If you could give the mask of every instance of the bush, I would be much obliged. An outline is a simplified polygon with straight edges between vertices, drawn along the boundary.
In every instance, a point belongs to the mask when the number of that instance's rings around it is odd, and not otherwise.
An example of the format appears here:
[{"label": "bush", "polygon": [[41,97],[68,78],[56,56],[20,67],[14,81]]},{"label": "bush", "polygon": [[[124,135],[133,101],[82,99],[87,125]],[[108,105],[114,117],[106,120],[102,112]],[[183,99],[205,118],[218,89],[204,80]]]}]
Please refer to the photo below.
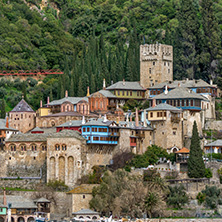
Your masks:
[{"label": "bush", "polygon": [[216,209],[218,204],[220,204],[222,201],[220,194],[221,194],[221,190],[219,189],[215,186],[206,186],[205,190],[202,191],[202,193],[206,195],[205,202],[206,207],[208,207],[212,209]]},{"label": "bush", "polygon": [[212,178],[212,172],[210,168],[206,168],[205,171],[205,177],[208,178]]},{"label": "bush", "polygon": [[47,186],[52,188],[53,189],[57,191],[64,191],[68,190],[68,186],[64,184],[66,183],[65,182],[60,180],[49,180],[49,183],[48,181]]},{"label": "bush", "polygon": [[179,185],[181,186],[177,186],[173,187],[169,186],[169,194],[167,196],[167,204],[170,206],[172,206],[176,208],[181,209],[182,207],[183,206],[189,202],[189,199],[187,194],[183,185]]},{"label": "bush", "polygon": [[204,193],[199,192],[196,198],[198,201],[199,206],[200,205],[204,202],[206,198],[206,194]]}]

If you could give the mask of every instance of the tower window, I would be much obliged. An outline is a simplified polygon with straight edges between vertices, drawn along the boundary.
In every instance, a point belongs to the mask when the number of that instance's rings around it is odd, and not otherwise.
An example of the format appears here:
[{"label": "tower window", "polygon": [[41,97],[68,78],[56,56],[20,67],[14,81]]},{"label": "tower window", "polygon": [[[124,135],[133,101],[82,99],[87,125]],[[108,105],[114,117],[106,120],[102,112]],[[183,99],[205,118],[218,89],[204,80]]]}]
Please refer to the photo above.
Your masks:
[{"label": "tower window", "polygon": [[153,62],[154,67],[155,66],[155,62]]},{"label": "tower window", "polygon": [[164,66],[166,66],[166,62],[164,62]]},{"label": "tower window", "polygon": [[153,73],[152,72],[151,68],[149,68],[149,74]]},{"label": "tower window", "polygon": [[170,69],[168,69],[168,73],[170,73]]}]

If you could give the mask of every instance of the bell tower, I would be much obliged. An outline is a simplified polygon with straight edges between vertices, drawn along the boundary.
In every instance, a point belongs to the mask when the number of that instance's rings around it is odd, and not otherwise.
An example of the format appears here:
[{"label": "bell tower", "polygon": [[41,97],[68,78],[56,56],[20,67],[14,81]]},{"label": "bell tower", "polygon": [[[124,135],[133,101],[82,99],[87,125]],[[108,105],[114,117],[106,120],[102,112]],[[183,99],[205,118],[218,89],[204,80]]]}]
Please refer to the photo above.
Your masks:
[{"label": "bell tower", "polygon": [[173,81],[173,47],[169,45],[157,44],[145,44],[140,46],[140,85],[144,87],[144,88],[148,88],[162,82],[167,81]]}]

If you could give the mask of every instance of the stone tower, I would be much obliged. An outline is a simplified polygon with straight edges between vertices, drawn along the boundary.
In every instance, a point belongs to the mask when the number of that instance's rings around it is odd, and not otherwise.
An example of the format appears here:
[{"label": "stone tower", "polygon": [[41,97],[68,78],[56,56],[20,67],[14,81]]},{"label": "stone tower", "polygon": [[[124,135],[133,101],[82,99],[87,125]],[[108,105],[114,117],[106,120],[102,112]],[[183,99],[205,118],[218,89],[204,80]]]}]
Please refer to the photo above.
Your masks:
[{"label": "stone tower", "polygon": [[173,79],[173,47],[169,45],[157,44],[145,44],[140,46],[140,84],[145,88],[149,88],[149,87],[162,82],[167,81],[172,81]]}]

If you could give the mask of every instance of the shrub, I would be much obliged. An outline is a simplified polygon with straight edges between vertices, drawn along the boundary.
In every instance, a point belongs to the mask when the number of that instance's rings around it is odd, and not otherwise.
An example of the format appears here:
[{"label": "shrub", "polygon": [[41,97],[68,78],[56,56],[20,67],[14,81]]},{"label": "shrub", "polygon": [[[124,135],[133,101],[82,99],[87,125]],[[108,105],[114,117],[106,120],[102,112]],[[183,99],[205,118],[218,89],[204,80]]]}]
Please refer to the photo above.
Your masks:
[{"label": "shrub", "polygon": [[206,198],[206,194],[204,193],[199,192],[196,198],[198,201],[199,206],[200,205],[204,202]]},{"label": "shrub", "polygon": [[181,186],[174,186],[176,187],[169,186],[169,194],[167,196],[167,204],[170,206],[172,206],[176,208],[181,209],[182,207],[183,206],[189,202],[189,199],[187,194],[183,185],[179,185]]},{"label": "shrub", "polygon": [[212,172],[210,168],[206,168],[205,171],[205,177],[208,178],[212,178]]},{"label": "shrub", "polygon": [[60,180],[49,180],[49,183],[48,181],[47,186],[52,188],[53,189],[57,191],[65,191],[69,188],[68,187],[66,184],[65,186],[65,182]]},{"label": "shrub", "polygon": [[202,193],[206,195],[205,202],[206,207],[208,207],[212,209],[216,209],[218,204],[220,204],[222,201],[221,197],[220,196],[221,192],[220,189],[219,189],[215,186],[206,186],[205,190],[202,191]]}]

